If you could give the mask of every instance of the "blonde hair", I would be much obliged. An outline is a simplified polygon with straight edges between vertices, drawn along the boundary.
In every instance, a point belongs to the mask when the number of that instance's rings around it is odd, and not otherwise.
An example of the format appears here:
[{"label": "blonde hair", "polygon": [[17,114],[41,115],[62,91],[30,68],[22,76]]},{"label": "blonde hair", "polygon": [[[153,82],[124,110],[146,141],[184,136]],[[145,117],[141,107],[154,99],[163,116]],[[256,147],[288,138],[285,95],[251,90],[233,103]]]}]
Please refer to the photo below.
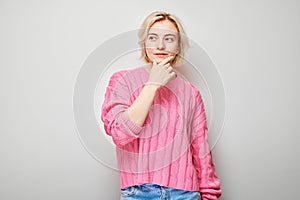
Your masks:
[{"label": "blonde hair", "polygon": [[173,23],[175,26],[179,34],[179,52],[175,57],[171,63],[173,65],[174,65],[181,62],[185,55],[186,50],[189,46],[188,40],[185,34],[183,27],[178,18],[173,15],[172,14],[161,11],[156,11],[147,16],[142,24],[138,34],[139,38],[139,45],[140,43],[142,49],[141,56],[146,62],[146,63],[150,63],[151,62],[146,53],[145,42],[148,33],[153,24],[160,21],[167,20]]}]

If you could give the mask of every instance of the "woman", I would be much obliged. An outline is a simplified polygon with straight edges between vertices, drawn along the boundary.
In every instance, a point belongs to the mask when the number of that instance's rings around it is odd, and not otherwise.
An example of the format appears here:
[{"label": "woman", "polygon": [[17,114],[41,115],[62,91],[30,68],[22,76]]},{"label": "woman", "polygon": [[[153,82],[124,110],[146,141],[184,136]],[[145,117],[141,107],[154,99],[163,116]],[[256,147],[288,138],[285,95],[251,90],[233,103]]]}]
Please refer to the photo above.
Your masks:
[{"label": "woman", "polygon": [[205,110],[200,93],[195,86],[176,75],[173,67],[177,66],[183,58],[185,50],[188,45],[182,26],[176,17],[164,12],[153,12],[145,20],[139,33],[140,43],[142,50],[142,57],[148,66],[129,70],[123,70],[112,75],[107,88],[103,105],[101,118],[103,122],[106,133],[111,136],[116,146],[117,155],[120,178],[121,195],[124,200],[135,199],[194,199],[213,200],[221,196],[220,182],[216,174],[207,138],[207,130]]}]

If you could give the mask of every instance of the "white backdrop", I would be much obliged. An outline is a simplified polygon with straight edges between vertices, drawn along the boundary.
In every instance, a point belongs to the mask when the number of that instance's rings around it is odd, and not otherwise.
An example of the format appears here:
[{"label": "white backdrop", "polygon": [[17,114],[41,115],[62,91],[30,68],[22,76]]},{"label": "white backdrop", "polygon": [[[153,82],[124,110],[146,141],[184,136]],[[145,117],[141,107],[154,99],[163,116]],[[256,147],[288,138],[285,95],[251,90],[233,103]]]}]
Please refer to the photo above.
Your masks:
[{"label": "white backdrop", "polygon": [[223,81],[226,95],[226,116],[221,138],[213,149],[213,153],[218,175],[221,180],[223,192],[222,200],[274,199],[297,199],[300,175],[299,120],[298,113],[300,109],[299,97],[300,85],[299,73],[300,37],[300,3],[296,1],[272,0],[231,0],[225,1],[209,0],[195,1],[187,0],[174,2],[157,0],[147,1],[82,1],[60,0],[54,1],[12,0],[0,2],[0,87],[1,91],[0,106],[0,159],[0,200],[42,200],[52,199],[63,200],[68,199],[77,200],[118,199],[119,178],[117,172],[101,164],[86,151],[77,135],[72,106],[73,90],[78,74],[84,62],[92,51],[108,39],[118,34],[138,28],[146,15],[155,10],[164,10],[174,14],[182,20],[188,36],[205,49],[217,68]]}]

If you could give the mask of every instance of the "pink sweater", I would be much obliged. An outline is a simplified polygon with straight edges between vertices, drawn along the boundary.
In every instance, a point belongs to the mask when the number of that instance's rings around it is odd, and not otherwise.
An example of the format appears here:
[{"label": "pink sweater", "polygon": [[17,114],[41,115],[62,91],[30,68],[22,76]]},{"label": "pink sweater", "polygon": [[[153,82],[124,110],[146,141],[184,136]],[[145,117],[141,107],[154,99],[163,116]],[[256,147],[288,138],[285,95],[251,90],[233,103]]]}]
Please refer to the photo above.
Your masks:
[{"label": "pink sweater", "polygon": [[121,71],[112,75],[107,88],[103,105],[101,118],[103,122],[107,134],[111,136],[116,146],[121,188],[147,183],[157,184],[163,186],[192,191],[200,191],[203,200],[214,200],[221,196],[220,182],[216,175],[215,169],[207,138],[207,131],[206,118],[204,106],[200,93],[195,86],[179,77],[159,89],[157,93],[144,125],[140,127],[128,118],[124,111],[129,107],[139,94],[144,85],[148,79],[148,72],[143,68]]}]

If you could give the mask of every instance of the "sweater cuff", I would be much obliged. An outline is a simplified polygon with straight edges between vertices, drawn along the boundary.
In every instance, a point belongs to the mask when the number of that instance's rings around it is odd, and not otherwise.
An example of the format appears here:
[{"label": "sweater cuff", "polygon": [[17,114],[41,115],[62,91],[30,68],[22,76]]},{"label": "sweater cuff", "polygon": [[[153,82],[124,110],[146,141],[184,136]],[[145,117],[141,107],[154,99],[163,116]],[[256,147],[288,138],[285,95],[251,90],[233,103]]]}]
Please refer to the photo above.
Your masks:
[{"label": "sweater cuff", "polygon": [[120,127],[122,127],[122,129],[123,129],[131,135],[135,137],[138,137],[140,132],[140,131],[144,128],[140,126],[135,123],[131,120],[129,118],[124,111],[120,116],[119,121]]}]

